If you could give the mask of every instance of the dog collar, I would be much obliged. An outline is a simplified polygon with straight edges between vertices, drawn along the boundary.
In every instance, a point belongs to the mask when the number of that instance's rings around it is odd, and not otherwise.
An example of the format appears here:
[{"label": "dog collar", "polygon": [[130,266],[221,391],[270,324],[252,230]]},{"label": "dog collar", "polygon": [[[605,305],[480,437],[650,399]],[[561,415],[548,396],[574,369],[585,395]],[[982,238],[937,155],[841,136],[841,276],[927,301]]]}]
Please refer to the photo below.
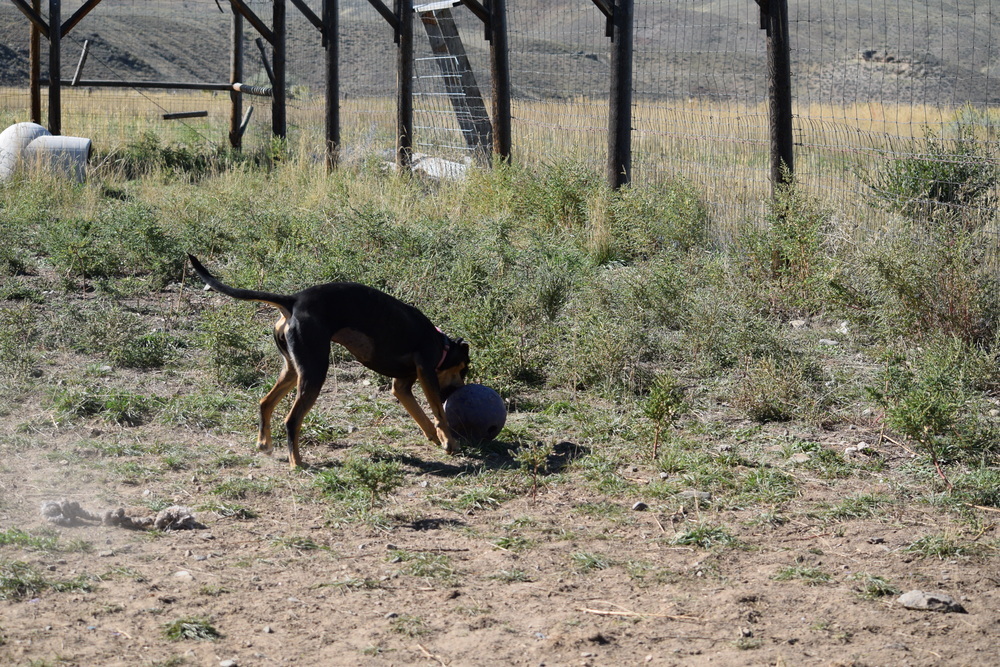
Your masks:
[{"label": "dog collar", "polygon": [[448,353],[451,348],[451,340],[440,328],[436,327],[436,329],[441,335],[444,340],[443,348],[441,358],[435,370],[440,370],[443,366],[447,357]]}]

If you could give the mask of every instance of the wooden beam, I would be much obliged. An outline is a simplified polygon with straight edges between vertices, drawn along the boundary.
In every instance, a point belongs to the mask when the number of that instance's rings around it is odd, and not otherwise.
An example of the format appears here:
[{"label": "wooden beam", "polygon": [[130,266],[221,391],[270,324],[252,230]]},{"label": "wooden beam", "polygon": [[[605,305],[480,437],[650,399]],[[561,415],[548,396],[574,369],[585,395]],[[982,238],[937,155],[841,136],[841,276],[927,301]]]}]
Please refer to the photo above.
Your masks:
[{"label": "wooden beam", "polygon": [[166,113],[162,114],[163,120],[171,120],[206,117],[208,116],[208,110],[202,110],[200,111],[190,111]]},{"label": "wooden beam", "polygon": [[292,2],[306,18],[308,20],[322,33],[323,33],[325,29],[323,21],[319,18],[303,0],[292,0]]},{"label": "wooden beam", "polygon": [[476,0],[460,0],[462,4],[469,8],[475,16],[477,16],[486,26],[488,31],[490,26],[491,18],[489,11],[481,4]]},{"label": "wooden beam", "polygon": [[598,8],[605,16],[606,18],[610,19],[613,17],[614,9],[610,1],[608,0],[593,0],[593,2]]},{"label": "wooden beam", "polygon": [[272,15],[273,40],[272,45],[272,65],[274,76],[274,80],[272,88],[272,133],[283,140],[287,135],[286,101],[287,97],[286,76],[287,53],[286,48],[286,0],[273,0]]},{"label": "wooden beam", "polygon": [[633,0],[615,0],[610,68],[611,81],[609,119],[607,177],[609,186],[616,190],[631,181],[631,164],[632,152],[631,147],[633,78],[632,65],[634,9]]},{"label": "wooden beam", "polygon": [[239,12],[264,39],[273,44],[274,40],[274,34],[270,28],[257,16],[253,12],[242,0],[230,0],[234,9]]},{"label": "wooden beam", "polygon": [[506,0],[491,0],[490,7],[492,15],[490,23],[490,49],[493,114],[493,126],[494,152],[501,160],[510,161],[512,146],[511,120],[510,75],[508,53]]},{"label": "wooden beam", "polygon": [[794,148],[788,8],[787,0],[768,0],[766,17],[767,46],[770,143],[770,169],[772,192],[776,192],[777,188],[791,180],[794,169],[793,154]]},{"label": "wooden beam", "polygon": [[49,32],[49,73],[48,96],[48,131],[55,136],[61,135],[61,84],[60,78],[61,64],[61,31],[57,28],[61,23],[61,5],[60,0],[49,0],[49,20],[52,27]]},{"label": "wooden beam", "polygon": [[84,40],[84,42],[75,72],[71,84],[73,86],[77,86],[82,76],[83,69],[89,54],[89,40]]},{"label": "wooden beam", "polygon": [[[234,86],[242,81],[244,65],[244,52],[243,48],[244,34],[243,16],[236,11],[232,11],[230,30],[231,51],[230,56],[230,83]],[[242,149],[242,142],[241,119],[243,112],[243,102],[242,95],[234,88],[230,93],[229,139],[231,147],[238,152]]]},{"label": "wooden beam", "polygon": [[100,0],[88,0],[68,19],[61,25],[61,35],[64,37],[95,7],[102,1]]},{"label": "wooden beam", "polygon": [[[41,102],[41,30],[33,21],[30,26],[29,47],[29,79],[30,113],[31,121],[40,125],[42,121]],[[40,0],[32,0],[33,9],[37,15],[40,11]]]},{"label": "wooden beam", "polygon": [[340,130],[340,93],[339,70],[339,17],[337,0],[323,0],[323,8],[324,36],[326,85],[325,94],[325,162],[327,169],[331,169],[338,164],[341,139]]},{"label": "wooden beam", "polygon": [[397,71],[397,122],[396,165],[400,172],[409,171],[412,165],[413,141],[413,21],[412,0],[395,0],[398,24]]},{"label": "wooden beam", "polygon": [[398,19],[394,13],[379,0],[368,0],[371,5],[377,10],[390,25],[397,36],[396,42],[398,43],[398,36],[400,28],[400,24]]},{"label": "wooden beam", "polygon": [[13,4],[24,14],[39,31],[44,38],[49,39],[49,26],[37,11],[24,0],[12,0]]}]

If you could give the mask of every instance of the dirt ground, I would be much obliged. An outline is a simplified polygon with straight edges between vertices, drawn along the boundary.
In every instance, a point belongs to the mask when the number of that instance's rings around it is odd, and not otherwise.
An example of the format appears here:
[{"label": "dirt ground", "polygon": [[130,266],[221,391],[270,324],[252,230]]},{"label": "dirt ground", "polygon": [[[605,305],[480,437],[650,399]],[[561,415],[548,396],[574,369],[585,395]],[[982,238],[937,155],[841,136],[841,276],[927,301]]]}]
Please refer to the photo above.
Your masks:
[{"label": "dirt ground", "polygon": [[[252,429],[196,428],[150,423],[124,428],[95,417],[60,421],[43,395],[17,400],[0,418],[0,530],[59,537],[56,548],[0,544],[0,562],[23,561],[50,581],[88,580],[91,590],[45,590],[27,598],[0,600],[0,663],[16,665],[676,665],[982,665],[995,663],[1000,619],[1000,576],[996,567],[994,514],[983,512],[978,535],[955,513],[924,503],[898,503],[873,516],[832,521],[824,512],[852,494],[896,494],[911,454],[887,441],[878,446],[886,467],[831,480],[787,461],[775,445],[790,438],[787,424],[754,429],[744,439],[719,440],[704,434],[704,447],[730,446],[792,475],[797,495],[780,507],[781,521],[766,519],[776,507],[721,509],[644,496],[661,471],[642,460],[622,465],[613,473],[626,482],[625,493],[603,493],[575,466],[512,498],[463,508],[441,501],[457,479],[504,469],[511,461],[501,446],[453,459],[419,441],[419,433],[387,392],[377,392],[346,364],[320,401],[328,415],[337,415],[356,397],[374,395],[384,414],[330,437],[314,438],[303,450],[312,470],[290,472],[281,454],[271,458],[251,453]],[[404,484],[387,497],[378,522],[344,520],[314,491],[313,476],[345,457],[354,446],[381,441],[404,452]],[[41,515],[42,502],[69,499],[94,513],[121,507],[133,518],[151,514],[153,502],[191,507],[203,528],[172,531],[129,530],[95,523],[57,528]],[[868,600],[858,594],[858,574],[881,576],[901,591],[915,589],[946,592],[962,604],[967,613],[912,612],[897,604],[898,593]],[[170,397],[192,391],[189,371],[110,372],[122,383],[139,382]],[[238,500],[257,515],[242,518],[203,508],[220,500],[213,492],[224,481],[267,482]],[[164,441],[184,451],[238,462],[207,472],[196,459],[160,464],[161,455],[126,448]],[[737,542],[708,548],[675,543],[678,532],[703,523],[725,526]],[[173,620],[206,618],[221,636],[211,640],[167,639],[163,628]],[[804,434],[836,450],[861,441],[878,442],[878,432],[847,425],[841,430]],[[939,557],[906,550],[922,536],[960,537],[966,552]],[[557,455],[568,460],[588,450],[587,434],[566,432]],[[94,360],[75,357],[50,361],[44,372],[54,379]],[[513,411],[507,426],[525,431],[537,427],[538,414]],[[127,475],[113,473],[123,463],[153,467],[153,473]],[[824,576],[775,579],[790,568]],[[700,420],[734,420],[733,416],[701,414]]]}]

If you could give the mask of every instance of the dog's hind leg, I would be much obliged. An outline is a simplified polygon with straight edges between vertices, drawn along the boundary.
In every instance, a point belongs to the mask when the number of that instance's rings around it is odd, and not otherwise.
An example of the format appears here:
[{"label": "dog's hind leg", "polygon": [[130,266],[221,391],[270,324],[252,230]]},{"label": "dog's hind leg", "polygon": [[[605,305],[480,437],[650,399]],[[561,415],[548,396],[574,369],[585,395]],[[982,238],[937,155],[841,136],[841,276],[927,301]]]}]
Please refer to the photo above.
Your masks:
[{"label": "dog's hind leg", "polygon": [[286,331],[291,362],[294,364],[298,380],[296,397],[285,420],[288,442],[289,463],[291,468],[301,467],[301,458],[299,452],[299,442],[302,423],[306,415],[315,403],[323,387],[329,366],[329,339],[306,335],[290,328]]},{"label": "dog's hind leg", "polygon": [[260,421],[258,437],[258,449],[264,453],[271,454],[273,447],[271,429],[271,418],[277,403],[289,393],[298,380],[298,375],[293,364],[286,356],[284,360],[284,366],[275,384],[265,397],[260,400]]},{"label": "dog's hind leg", "polygon": [[296,384],[298,376],[295,366],[291,359],[285,335],[286,318],[282,317],[274,325],[274,337],[276,345],[283,358],[283,368],[277,379],[275,384],[265,397],[260,400],[259,407],[260,417],[258,437],[258,449],[265,453],[270,454],[273,449],[271,429],[271,419],[278,402],[286,396]]}]

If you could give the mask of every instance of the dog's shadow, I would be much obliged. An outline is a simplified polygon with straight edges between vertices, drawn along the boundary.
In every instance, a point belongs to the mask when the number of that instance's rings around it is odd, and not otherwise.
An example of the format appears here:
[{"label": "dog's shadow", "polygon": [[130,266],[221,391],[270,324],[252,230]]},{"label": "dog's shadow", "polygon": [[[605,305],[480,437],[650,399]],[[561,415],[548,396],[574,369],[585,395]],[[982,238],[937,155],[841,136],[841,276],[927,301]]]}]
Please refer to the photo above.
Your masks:
[{"label": "dog's shadow", "polygon": [[[500,440],[466,443],[460,456],[453,460],[434,460],[406,452],[395,453],[386,451],[378,456],[379,460],[394,461],[414,470],[420,474],[444,478],[452,478],[464,475],[504,471],[519,470],[524,466],[517,460],[516,453],[522,443]],[[589,447],[566,441],[553,445],[542,474],[547,475],[561,473],[574,461],[589,453]],[[337,468],[343,464],[342,460],[331,458],[308,464],[308,469],[317,470]],[[349,446],[329,442],[328,447],[336,449],[349,449]]]}]

